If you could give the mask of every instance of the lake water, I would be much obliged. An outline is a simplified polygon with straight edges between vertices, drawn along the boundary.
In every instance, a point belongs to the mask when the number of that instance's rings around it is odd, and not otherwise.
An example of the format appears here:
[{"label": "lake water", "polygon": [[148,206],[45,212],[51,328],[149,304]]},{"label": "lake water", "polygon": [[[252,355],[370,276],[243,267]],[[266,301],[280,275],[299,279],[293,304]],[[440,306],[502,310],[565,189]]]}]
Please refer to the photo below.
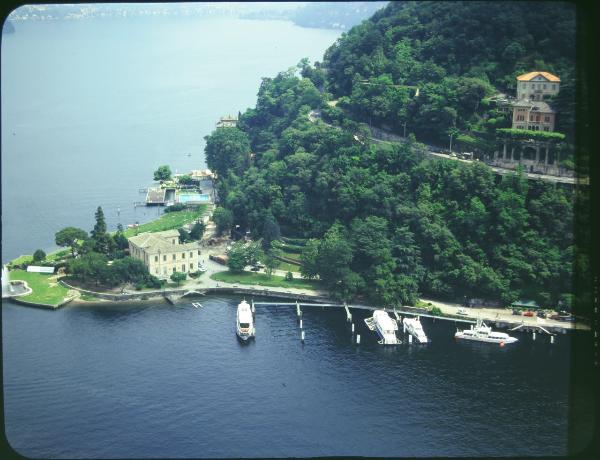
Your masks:
[{"label": "lake water", "polygon": [[7,440],[19,453],[31,457],[73,458],[78,457],[266,457],[344,455],[381,456],[478,456],[561,455],[567,452],[568,387],[570,336],[560,336],[552,346],[546,335],[533,341],[530,334],[514,333],[521,341],[503,348],[492,344],[454,342],[455,323],[421,319],[431,344],[382,347],[363,323],[366,312],[356,311],[353,316],[362,344],[354,345],[344,311],[304,307],[305,344],[301,344],[294,306],[257,307],[256,319],[257,337],[253,343],[240,343],[235,336],[235,308],[240,298],[201,297],[203,308],[194,308],[189,300],[173,306],[162,303],[69,307],[56,311],[43,311],[7,304],[3,308],[5,416]]},{"label": "lake water", "polygon": [[[564,455],[567,451],[570,365],[573,335],[560,336],[553,346],[546,337],[518,334],[519,343],[502,348],[487,344],[454,343],[454,323],[422,321],[432,342],[425,346],[381,347],[362,321],[364,314],[355,313],[355,322],[363,343],[354,346],[344,313],[305,307],[306,344],[301,345],[294,307],[271,307],[257,310],[257,341],[241,345],[234,336],[235,307],[240,298],[210,297],[200,299],[205,308],[196,309],[187,301],[175,306],[152,302],[134,305],[69,306],[57,311],[36,310],[2,302],[4,409],[5,432],[10,445],[23,455],[39,458],[246,457],[348,455],[395,456]],[[91,230],[95,208],[103,206],[109,227],[155,218],[157,209],[133,208],[132,203],[143,198],[137,191],[148,184],[156,167],[164,163],[181,172],[203,167],[204,136],[211,132],[219,116],[233,114],[254,104],[260,80],[296,64],[303,57],[320,60],[325,49],[337,38],[338,32],[298,28],[287,22],[225,19],[148,18],[16,23],[16,34],[2,36],[2,261],[40,248],[53,249],[53,233],[68,224]]]},{"label": "lake water", "polygon": [[204,167],[204,136],[210,134],[220,116],[236,113],[254,105],[262,77],[270,77],[297,64],[304,56],[317,61],[339,35],[338,31],[301,28],[285,21],[256,21],[225,18],[162,18],[92,19],[77,21],[20,21],[15,24],[16,33],[2,36],[1,88],[2,104],[2,259],[4,263],[21,254],[32,254],[38,247],[47,251],[54,248],[54,233],[67,225],[91,230],[96,207],[102,205],[109,228],[155,218],[159,210],[155,208],[134,208],[132,204],[145,198],[138,190],[152,182],[153,171],[160,165],[169,164],[173,171],[186,172]]}]

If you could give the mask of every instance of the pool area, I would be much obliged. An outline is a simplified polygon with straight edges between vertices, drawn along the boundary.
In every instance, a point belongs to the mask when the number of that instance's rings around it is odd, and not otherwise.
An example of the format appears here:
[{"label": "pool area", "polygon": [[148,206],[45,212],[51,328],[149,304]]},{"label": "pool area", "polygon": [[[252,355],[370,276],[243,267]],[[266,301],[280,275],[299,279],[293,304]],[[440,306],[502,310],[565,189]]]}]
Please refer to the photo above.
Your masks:
[{"label": "pool area", "polygon": [[209,203],[211,200],[209,194],[191,193],[178,193],[177,198],[179,203],[187,204],[202,203]]}]

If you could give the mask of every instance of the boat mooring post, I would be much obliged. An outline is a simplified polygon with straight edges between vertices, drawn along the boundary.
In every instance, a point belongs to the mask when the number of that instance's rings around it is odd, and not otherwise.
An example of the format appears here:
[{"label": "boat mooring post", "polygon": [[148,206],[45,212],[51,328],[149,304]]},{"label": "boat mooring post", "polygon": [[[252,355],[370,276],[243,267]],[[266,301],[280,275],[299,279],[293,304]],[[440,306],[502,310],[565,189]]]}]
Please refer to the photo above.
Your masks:
[{"label": "boat mooring post", "polygon": [[300,307],[299,303],[300,302],[296,301],[297,312],[297,316],[300,317],[302,313]]},{"label": "boat mooring post", "polygon": [[305,332],[302,328],[301,333],[301,341],[304,342],[305,338]]},{"label": "boat mooring post", "polygon": [[360,344],[360,334],[357,334],[356,337],[356,344]]},{"label": "boat mooring post", "polygon": [[553,344],[555,340],[555,339],[554,335],[551,335],[550,339],[550,343]]},{"label": "boat mooring post", "polygon": [[299,325],[300,329],[303,329],[303,323],[301,318],[299,321]]},{"label": "boat mooring post", "polygon": [[251,301],[251,311],[254,316],[255,313],[255,307],[253,299]]},{"label": "boat mooring post", "polygon": [[352,322],[351,327],[352,334],[354,334],[355,328],[355,324],[353,323]]},{"label": "boat mooring post", "polygon": [[537,339],[536,338],[536,334],[534,331],[532,334],[533,340]]},{"label": "boat mooring post", "polygon": [[403,333],[406,333],[406,325],[403,321],[402,325],[403,323]]},{"label": "boat mooring post", "polygon": [[412,343],[413,339],[413,338],[412,334],[409,334],[408,339],[409,343]]}]

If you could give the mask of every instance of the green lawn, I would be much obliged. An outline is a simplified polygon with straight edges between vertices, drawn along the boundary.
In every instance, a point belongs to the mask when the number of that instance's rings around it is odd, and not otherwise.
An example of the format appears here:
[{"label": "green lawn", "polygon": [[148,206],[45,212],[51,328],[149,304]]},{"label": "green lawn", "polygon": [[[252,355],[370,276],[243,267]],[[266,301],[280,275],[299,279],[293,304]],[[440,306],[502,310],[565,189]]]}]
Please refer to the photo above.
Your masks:
[{"label": "green lawn", "polygon": [[33,291],[30,295],[22,296],[18,298],[28,301],[52,305],[57,305],[63,301],[67,295],[68,289],[58,283],[56,279],[49,279],[54,275],[27,272],[23,270],[12,270],[9,275],[11,280],[19,280],[26,281],[28,285]]},{"label": "green lawn", "polygon": [[256,285],[274,287],[308,289],[316,290],[321,288],[318,281],[299,279],[295,279],[291,281],[286,281],[284,277],[273,275],[269,278],[266,274],[249,272],[238,273],[232,273],[228,271],[215,273],[211,277],[211,279],[228,283],[234,283],[248,285]]},{"label": "green lawn", "polygon": [[296,261],[299,263],[301,259],[301,254],[294,253],[282,251],[281,256],[282,254],[282,257],[295,261]]},{"label": "green lawn", "polygon": [[278,266],[276,268],[277,270],[281,270],[295,272],[300,272],[300,265],[293,264],[286,262],[280,261]]},{"label": "green lawn", "polygon": [[124,234],[127,238],[134,236],[139,233],[148,232],[157,232],[180,228],[184,225],[194,221],[198,218],[206,211],[207,205],[199,205],[198,210],[185,210],[168,213],[163,214],[157,219],[147,223],[141,224],[137,229],[133,228],[129,228],[125,229]]}]

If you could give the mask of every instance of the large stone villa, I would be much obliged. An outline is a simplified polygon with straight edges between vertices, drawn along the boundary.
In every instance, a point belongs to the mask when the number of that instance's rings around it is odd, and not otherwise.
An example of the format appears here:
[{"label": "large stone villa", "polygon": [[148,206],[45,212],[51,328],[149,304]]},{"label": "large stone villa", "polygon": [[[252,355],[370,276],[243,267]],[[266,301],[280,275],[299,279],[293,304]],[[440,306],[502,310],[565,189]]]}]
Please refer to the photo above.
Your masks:
[{"label": "large stone villa", "polygon": [[[557,95],[560,89],[560,78],[548,72],[542,71],[533,71],[517,76],[517,95],[516,100],[502,104],[505,111],[512,109],[512,129],[535,131],[553,132],[555,127],[556,113],[549,103],[550,98]],[[561,176],[572,176],[573,172],[559,166],[560,152],[554,147],[556,140],[542,140],[524,137],[519,139],[504,139],[499,142],[498,148],[488,162],[495,166],[514,170],[520,164],[528,172]]]},{"label": "large stone villa", "polygon": [[179,233],[176,229],[153,233],[143,233],[128,239],[130,255],[144,262],[150,273],[160,279],[164,279],[168,278],[176,271],[186,273],[194,272],[198,270],[201,251],[199,242],[193,242],[180,244],[179,239]]}]

